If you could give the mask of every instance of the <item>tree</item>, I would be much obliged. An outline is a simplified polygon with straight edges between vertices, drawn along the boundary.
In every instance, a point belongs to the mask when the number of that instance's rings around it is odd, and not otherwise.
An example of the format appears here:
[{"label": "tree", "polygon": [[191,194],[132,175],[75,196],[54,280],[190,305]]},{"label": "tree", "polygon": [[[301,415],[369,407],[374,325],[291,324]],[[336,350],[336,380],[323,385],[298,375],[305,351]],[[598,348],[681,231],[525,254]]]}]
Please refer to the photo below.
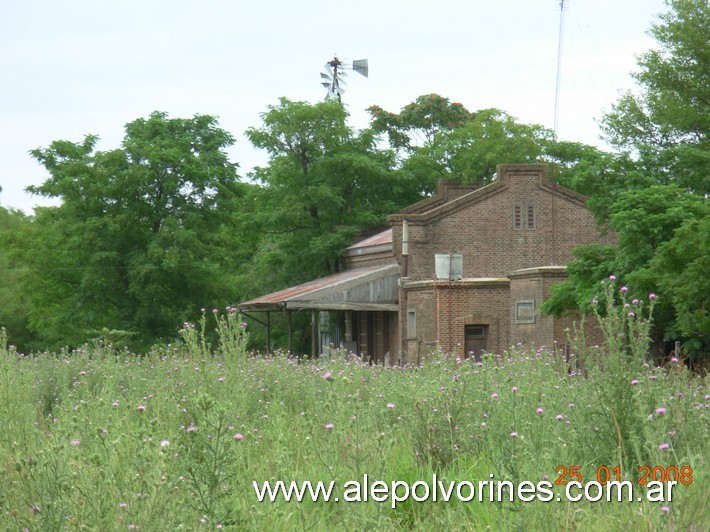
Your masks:
[{"label": "tree", "polygon": [[[542,160],[557,163],[562,172],[559,177],[574,188],[578,185],[589,190],[600,187],[592,177],[597,170],[610,171],[613,157],[595,148],[576,143],[557,142],[552,131],[538,125],[521,124],[513,117],[498,109],[487,109],[471,112],[458,103],[450,103],[449,99],[435,94],[422,96],[404,107],[399,114],[385,111],[376,105],[369,109],[373,131],[387,135],[390,147],[399,153],[401,167],[409,181],[416,184],[421,195],[432,194],[438,179],[462,183],[489,182],[495,178],[496,165],[504,163],[534,163]],[[586,180],[574,179],[577,165],[586,165]]]},{"label": "tree", "polygon": [[689,234],[693,229],[706,229],[710,211],[706,200],[685,192],[677,185],[655,185],[642,190],[630,190],[620,194],[610,207],[609,226],[618,235],[618,246],[585,245],[574,250],[575,260],[567,266],[569,279],[553,288],[551,298],[543,304],[543,313],[560,315],[568,309],[592,310],[590,303],[599,293],[599,281],[613,273],[621,283],[628,285],[635,294],[645,297],[652,292],[658,296],[654,317],[656,338],[659,342],[679,340],[683,341],[688,352],[697,358],[707,352],[709,335],[706,302],[710,297],[707,280],[709,258],[706,246],[699,241],[707,240],[707,233]]},{"label": "tree", "polygon": [[506,113],[497,109],[485,109],[472,114],[470,119],[462,123],[458,127],[439,131],[425,145],[418,148],[403,164],[403,169],[412,175],[411,179],[434,189],[437,178],[467,184],[482,180],[487,184],[494,179],[497,165],[504,163],[532,163],[537,162],[553,139],[553,133],[540,126],[520,124],[512,117]]},{"label": "tree", "polygon": [[[252,207],[247,224],[261,235],[248,270],[240,280],[256,296],[341,271],[343,251],[354,241],[386,226],[386,216],[419,199],[415,185],[407,181],[403,173],[395,171],[395,153],[376,148],[376,134],[370,130],[355,131],[347,125],[348,114],[341,102],[333,100],[312,104],[282,98],[277,105],[271,106],[262,115],[262,127],[248,129],[246,134],[255,147],[266,150],[270,156],[268,165],[255,169],[251,177],[261,184],[249,194]],[[308,352],[310,327],[306,322],[308,316],[295,314],[293,346],[296,351]],[[273,344],[285,344],[285,338],[271,337]],[[279,320],[279,316],[272,316],[272,325]]]},{"label": "tree", "polygon": [[12,249],[17,241],[16,236],[28,222],[28,217],[20,211],[0,207],[0,328],[5,328],[11,343],[23,350],[31,338],[26,324],[28,316],[24,293],[21,288],[20,281],[24,272],[24,267],[22,263],[15,260]]},{"label": "tree", "polygon": [[473,118],[475,114],[468,111],[459,103],[451,103],[449,99],[435,94],[421,95],[413,102],[404,106],[399,114],[388,112],[376,105],[371,106],[368,110],[371,116],[371,127],[377,133],[386,133],[391,146],[395,149],[411,153],[418,147],[431,144],[438,133],[445,131],[451,131],[460,127]]},{"label": "tree", "polygon": [[710,50],[708,44],[708,29],[710,25],[710,4],[705,0],[668,0],[669,12],[661,16],[658,23],[652,26],[651,33],[657,40],[659,48],[643,54],[638,61],[641,70],[634,75],[641,88],[641,94],[626,93],[601,122],[608,141],[618,149],[634,151],[638,156],[639,166],[662,183],[675,183],[692,192],[702,195],[710,194]]},{"label": "tree", "polygon": [[707,43],[707,29],[710,25],[710,7],[705,0],[668,0],[669,12],[661,16],[650,32],[658,39],[659,48],[642,55],[639,61],[640,71],[635,75],[642,91],[638,94],[626,93],[602,121],[607,138],[621,153],[615,155],[609,172],[599,173],[601,179],[595,179],[596,170],[567,177],[573,182],[591,190],[591,204],[601,221],[607,222],[618,235],[618,248],[585,247],[576,251],[576,260],[567,266],[571,278],[558,288],[544,310],[559,314],[565,307],[586,310],[599,280],[613,272],[636,290],[655,293],[660,296],[655,311],[655,334],[659,340],[679,340],[694,358],[706,357],[710,348],[706,302],[710,297],[706,279],[708,274],[707,227],[707,197],[710,192],[710,157],[708,133],[710,124],[710,48]]},{"label": "tree", "polygon": [[675,319],[672,327],[665,334],[672,339],[685,339],[685,347],[688,352],[697,356],[710,353],[710,276],[710,209],[706,209],[704,216],[686,219],[676,230],[672,239],[660,246],[649,265],[649,274],[668,298],[675,312]]},{"label": "tree", "polygon": [[257,268],[260,279],[253,284],[262,291],[278,288],[339,271],[342,253],[355,237],[384,225],[387,215],[417,199],[414,188],[394,170],[394,153],[375,149],[375,134],[367,129],[356,133],[346,123],[348,115],[342,104],[334,100],[313,104],[291,101],[283,97],[278,106],[271,106],[262,116],[263,126],[247,130],[247,136],[255,147],[266,150],[271,155],[268,166],[255,169],[253,176],[263,185],[254,195],[253,224],[264,232],[255,261],[260,261],[261,267]]},{"label": "tree", "polygon": [[244,191],[237,179],[235,165],[229,162],[224,149],[234,143],[231,135],[218,127],[214,117],[198,115],[190,119],[169,119],[166,114],[157,112],[128,124],[121,148],[104,152],[96,150],[97,136],[88,135],[82,142],[54,141],[49,148],[33,150],[32,154],[51,175],[41,186],[28,188],[31,192],[62,200],[60,207],[41,207],[24,235],[31,244],[24,255],[30,270],[22,282],[30,299],[30,325],[45,346],[78,345],[105,329],[125,330],[135,337],[134,345],[144,347],[157,340],[173,338],[179,325],[198,312],[199,307],[231,303],[236,292],[230,275],[241,255],[233,208]]}]

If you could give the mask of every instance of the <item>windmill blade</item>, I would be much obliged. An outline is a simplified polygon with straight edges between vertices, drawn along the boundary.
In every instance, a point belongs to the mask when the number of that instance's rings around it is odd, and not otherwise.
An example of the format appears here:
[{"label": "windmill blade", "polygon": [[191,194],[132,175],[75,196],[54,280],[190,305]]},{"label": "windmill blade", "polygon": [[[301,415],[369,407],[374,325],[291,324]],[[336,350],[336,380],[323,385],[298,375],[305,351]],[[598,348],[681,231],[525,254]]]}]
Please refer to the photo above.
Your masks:
[{"label": "windmill blade", "polygon": [[327,89],[326,100],[336,99],[340,100],[345,91],[343,87],[345,84],[346,70],[353,70],[368,78],[368,60],[364,59],[356,60],[351,63],[347,63],[341,60],[335,54],[333,59],[327,62],[324,66],[325,73],[321,72],[321,84]]},{"label": "windmill blade", "polygon": [[352,64],[352,69],[356,72],[364,76],[364,77],[368,77],[369,70],[368,63],[368,59],[361,59],[359,60],[354,60]]}]

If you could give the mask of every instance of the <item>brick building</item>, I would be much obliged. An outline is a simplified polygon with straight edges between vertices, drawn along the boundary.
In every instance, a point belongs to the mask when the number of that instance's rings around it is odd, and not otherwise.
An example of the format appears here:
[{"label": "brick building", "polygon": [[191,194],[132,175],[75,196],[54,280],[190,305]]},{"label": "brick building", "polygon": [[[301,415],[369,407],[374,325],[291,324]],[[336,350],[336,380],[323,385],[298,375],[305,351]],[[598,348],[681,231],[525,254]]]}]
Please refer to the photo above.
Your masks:
[{"label": "brick building", "polygon": [[541,317],[538,307],[549,296],[551,286],[565,279],[565,264],[571,260],[571,250],[581,244],[603,242],[592,213],[585,207],[586,198],[553,182],[548,165],[500,165],[497,180],[486,186],[463,186],[440,182],[436,194],[388,217],[390,228],[346,249],[344,272],[246,302],[239,307],[246,311],[311,311],[314,341],[320,332],[318,311],[337,312],[336,327],[319,336],[327,340],[313,346],[314,353],[329,343],[369,356],[375,361],[417,363],[436,347],[450,354],[479,357],[483,351],[500,352],[517,343],[553,348],[566,344],[565,329],[571,325],[570,318]]}]

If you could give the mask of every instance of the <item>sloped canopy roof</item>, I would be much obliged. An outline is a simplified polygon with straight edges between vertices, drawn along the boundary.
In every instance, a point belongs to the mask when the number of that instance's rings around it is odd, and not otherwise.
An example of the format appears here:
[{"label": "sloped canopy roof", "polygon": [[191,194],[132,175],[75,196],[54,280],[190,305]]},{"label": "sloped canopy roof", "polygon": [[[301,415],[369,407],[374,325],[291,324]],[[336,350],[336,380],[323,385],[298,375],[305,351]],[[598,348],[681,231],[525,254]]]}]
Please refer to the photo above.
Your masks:
[{"label": "sloped canopy roof", "polygon": [[385,246],[389,245],[391,247],[393,240],[392,228],[388,228],[370,237],[360,241],[346,248],[350,250],[366,248],[371,248],[379,246]]},{"label": "sloped canopy roof", "polygon": [[237,308],[247,311],[294,310],[370,310],[397,311],[397,281],[399,277],[399,264],[390,264],[359,268],[338,273],[256,298],[238,305]]}]

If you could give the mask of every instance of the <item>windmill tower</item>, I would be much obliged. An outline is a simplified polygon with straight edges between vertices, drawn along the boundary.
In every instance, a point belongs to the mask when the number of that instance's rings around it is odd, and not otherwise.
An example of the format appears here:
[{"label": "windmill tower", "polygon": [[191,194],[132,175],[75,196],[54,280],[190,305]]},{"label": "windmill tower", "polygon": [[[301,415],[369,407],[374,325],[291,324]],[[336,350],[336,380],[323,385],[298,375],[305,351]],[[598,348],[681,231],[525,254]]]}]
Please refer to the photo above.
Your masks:
[{"label": "windmill tower", "polygon": [[355,60],[351,64],[347,64],[339,60],[337,56],[333,56],[335,57],[324,65],[325,71],[320,73],[321,83],[326,89],[327,93],[325,99],[328,100],[334,99],[341,100],[341,96],[345,91],[342,86],[344,85],[345,70],[350,69],[368,78],[368,59]]}]

